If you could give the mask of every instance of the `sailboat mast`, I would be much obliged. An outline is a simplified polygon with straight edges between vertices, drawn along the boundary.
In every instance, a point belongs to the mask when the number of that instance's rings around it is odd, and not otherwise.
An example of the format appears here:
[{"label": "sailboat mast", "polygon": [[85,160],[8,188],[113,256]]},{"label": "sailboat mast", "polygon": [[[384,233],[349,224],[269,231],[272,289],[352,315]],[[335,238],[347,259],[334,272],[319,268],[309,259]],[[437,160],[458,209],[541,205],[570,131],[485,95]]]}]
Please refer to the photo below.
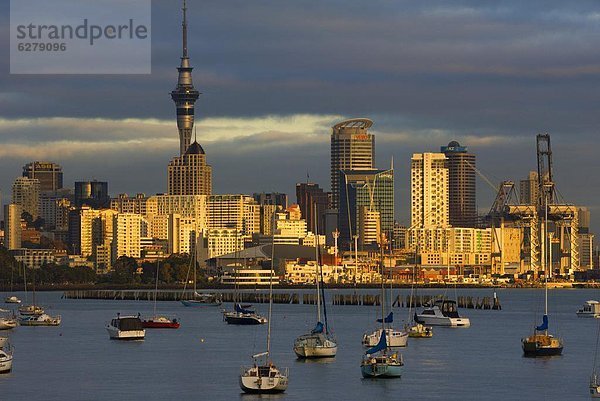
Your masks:
[{"label": "sailboat mast", "polygon": [[381,310],[382,328],[385,333],[385,294],[384,281],[383,254],[383,234],[381,234],[380,241],[381,241],[380,246],[380,264],[381,286]]},{"label": "sailboat mast", "polygon": [[154,296],[154,317],[156,317],[156,311],[157,297],[158,287],[159,269],[159,261],[157,258],[156,275],[155,289]]},{"label": "sailboat mast", "polygon": [[273,217],[272,239],[271,256],[270,275],[269,286],[269,303],[268,320],[267,343],[267,361],[270,357],[271,333],[272,307],[273,301],[273,286],[274,264],[274,255],[275,243],[274,238],[275,216],[274,212]]},{"label": "sailboat mast", "polygon": [[315,206],[314,221],[315,247],[315,277],[317,297],[316,296],[317,316],[317,322],[321,322],[321,305],[320,282],[320,275],[319,252],[318,232],[317,223],[317,211]]},{"label": "sailboat mast", "polygon": [[[543,237],[544,261],[545,289],[545,315],[549,314],[548,313],[548,271],[546,251],[547,232],[548,210],[548,199],[546,193],[545,198],[545,211],[544,226]],[[545,332],[547,333],[547,329]]]}]

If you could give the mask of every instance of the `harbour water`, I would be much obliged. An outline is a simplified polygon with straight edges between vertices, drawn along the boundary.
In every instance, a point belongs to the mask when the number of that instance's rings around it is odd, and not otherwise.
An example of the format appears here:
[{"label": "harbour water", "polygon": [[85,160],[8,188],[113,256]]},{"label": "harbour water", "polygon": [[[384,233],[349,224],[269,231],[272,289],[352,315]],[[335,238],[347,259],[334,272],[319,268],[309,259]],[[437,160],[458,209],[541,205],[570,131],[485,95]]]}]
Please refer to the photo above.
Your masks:
[{"label": "harbour water", "polygon": [[[37,300],[47,308],[47,313],[63,315],[60,327],[20,327],[0,334],[9,334],[16,351],[12,373],[0,376],[0,400],[142,400],[146,401],[180,399],[227,400],[243,399],[324,400],[589,400],[588,381],[592,369],[599,319],[576,318],[575,312],[587,299],[600,299],[599,290],[551,290],[550,295],[550,332],[565,339],[564,355],[548,359],[531,359],[522,357],[520,339],[530,334],[543,313],[543,290],[496,289],[504,308],[500,311],[464,309],[459,311],[472,320],[469,329],[435,328],[433,339],[409,339],[409,346],[401,351],[405,363],[404,376],[398,380],[362,380],[359,366],[362,354],[361,337],[364,332],[375,328],[380,308],[364,306],[329,306],[329,320],[339,344],[338,357],[329,361],[302,361],[296,359],[292,347],[294,338],[310,329],[315,324],[314,305],[274,305],[272,358],[276,364],[290,369],[290,384],[285,394],[268,396],[242,395],[238,385],[239,367],[253,363],[250,355],[264,351],[266,326],[228,326],[222,320],[219,308],[186,308],[176,302],[158,302],[160,314],[177,317],[182,323],[180,330],[148,330],[144,342],[110,341],[104,326],[116,314],[152,314],[152,301],[62,300],[60,292],[37,293]],[[492,296],[493,289],[448,289],[447,296]],[[407,308],[395,308],[396,327],[409,316]],[[258,304],[257,310],[266,314],[268,305]],[[400,295],[407,295],[410,290],[399,290]]]}]

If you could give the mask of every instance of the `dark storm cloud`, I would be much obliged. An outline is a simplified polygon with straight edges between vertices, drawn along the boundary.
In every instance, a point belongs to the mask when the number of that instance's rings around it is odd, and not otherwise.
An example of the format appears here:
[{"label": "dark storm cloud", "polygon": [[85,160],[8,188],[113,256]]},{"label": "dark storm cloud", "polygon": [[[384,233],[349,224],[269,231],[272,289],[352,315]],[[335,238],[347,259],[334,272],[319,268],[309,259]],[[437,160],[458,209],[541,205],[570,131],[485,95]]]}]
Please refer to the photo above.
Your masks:
[{"label": "dark storm cloud", "polygon": [[[239,134],[240,119],[229,132],[223,119],[218,130],[200,129],[198,134],[213,166],[216,192],[249,192],[260,189],[293,191],[294,182],[304,180],[308,169],[312,178],[328,188],[328,127],[319,116],[366,116],[375,119],[378,167],[386,167],[393,154],[397,173],[398,205],[407,216],[408,161],[412,152],[433,151],[455,138],[478,154],[478,166],[496,181],[521,178],[535,166],[535,134],[546,130],[553,135],[559,189],[572,201],[597,206],[598,191],[579,173],[585,169],[596,170],[595,145],[600,123],[596,108],[600,101],[600,53],[596,50],[600,33],[600,14],[597,1],[380,1],[348,0],[245,1],[189,0],[190,48],[196,86],[203,94],[197,104],[197,117],[245,118],[251,120],[246,135]],[[153,41],[152,74],[135,76],[8,76],[8,0],[0,0],[0,120],[0,143],[22,158],[0,155],[1,187],[6,189],[26,158],[44,154],[43,146],[23,154],[23,147],[40,140],[51,156],[79,175],[109,178],[115,191],[164,191],[164,167],[177,147],[173,105],[168,93],[174,87],[180,52],[180,13],[178,1],[153,1]],[[304,143],[295,139],[301,132],[266,116],[312,115],[316,120],[299,124],[314,135]],[[494,193],[482,180],[479,184],[480,209],[487,209]],[[130,172],[153,172],[132,179],[118,174],[126,159]],[[142,157],[135,150],[142,148],[154,157]],[[103,130],[90,120],[102,119]],[[265,124],[256,124],[255,118],[264,118]],[[90,164],[95,159],[111,163]]]}]

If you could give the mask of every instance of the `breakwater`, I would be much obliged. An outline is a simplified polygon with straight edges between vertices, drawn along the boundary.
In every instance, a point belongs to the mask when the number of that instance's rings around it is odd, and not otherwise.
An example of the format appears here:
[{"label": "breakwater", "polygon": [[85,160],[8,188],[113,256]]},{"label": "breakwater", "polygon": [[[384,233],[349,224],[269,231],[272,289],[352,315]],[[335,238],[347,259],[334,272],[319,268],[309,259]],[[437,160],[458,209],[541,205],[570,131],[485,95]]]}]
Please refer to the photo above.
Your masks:
[{"label": "breakwater", "polygon": [[[152,290],[70,290],[64,292],[62,297],[68,299],[91,299],[120,300],[153,301],[156,293]],[[381,296],[377,294],[361,293],[354,292],[345,294],[333,294],[329,296],[330,304],[337,305],[376,306],[381,305]],[[269,303],[269,293],[264,291],[243,291],[236,294],[234,291],[212,292],[211,294],[217,295],[224,302],[234,302],[236,295],[238,302],[249,303]],[[500,300],[496,296],[489,297],[458,296],[456,299],[458,307],[470,309],[501,310]],[[273,293],[273,302],[280,304],[309,304],[314,305],[316,301],[316,293],[302,293],[290,291]],[[408,296],[397,295],[393,300],[392,304],[396,307],[421,307],[432,303],[438,299],[443,299],[438,295],[416,295]],[[179,291],[157,291],[156,298],[160,301],[178,301],[182,299],[189,299],[193,297],[193,291],[187,291],[183,293]]]}]

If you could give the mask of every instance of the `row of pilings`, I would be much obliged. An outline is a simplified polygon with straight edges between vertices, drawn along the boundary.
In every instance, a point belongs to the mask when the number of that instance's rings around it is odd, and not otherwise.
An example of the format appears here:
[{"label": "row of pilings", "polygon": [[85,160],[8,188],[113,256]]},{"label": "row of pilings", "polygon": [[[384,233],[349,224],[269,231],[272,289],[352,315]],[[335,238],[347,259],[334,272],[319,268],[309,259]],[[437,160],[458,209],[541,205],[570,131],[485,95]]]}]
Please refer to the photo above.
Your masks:
[{"label": "row of pilings", "polygon": [[[70,299],[132,300],[137,301],[153,301],[155,296],[158,301],[178,301],[182,299],[189,299],[193,297],[193,291],[180,292],[170,291],[137,290],[71,290],[63,292],[63,298]],[[381,295],[362,293],[350,293],[348,294],[331,294],[331,304],[338,305],[381,306]],[[261,291],[242,292],[225,291],[213,294],[218,296],[224,302],[263,303],[269,303],[269,293]],[[494,293],[494,297],[458,296],[456,300],[459,308],[491,310],[501,310],[501,305],[499,300]],[[317,298],[315,293],[278,292],[273,294],[273,302],[280,304],[304,304],[315,305]],[[434,300],[443,299],[439,296],[429,295],[397,295],[391,304],[396,307],[421,307],[433,304]]]}]

